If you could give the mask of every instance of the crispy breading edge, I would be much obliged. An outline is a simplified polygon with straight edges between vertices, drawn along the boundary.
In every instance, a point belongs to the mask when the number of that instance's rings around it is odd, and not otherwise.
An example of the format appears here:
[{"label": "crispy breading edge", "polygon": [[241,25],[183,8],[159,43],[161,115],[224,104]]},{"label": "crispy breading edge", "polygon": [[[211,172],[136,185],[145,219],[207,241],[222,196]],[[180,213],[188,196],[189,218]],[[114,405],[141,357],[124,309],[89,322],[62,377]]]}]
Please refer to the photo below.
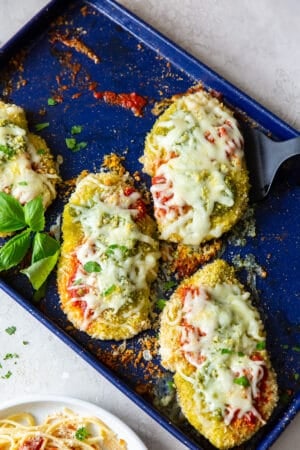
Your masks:
[{"label": "crispy breading edge", "polygon": [[[72,203],[79,204],[84,197],[89,197],[95,188],[95,184],[90,190],[85,188],[83,192],[76,190],[72,195],[64,210],[62,226],[63,240],[61,255],[58,266],[58,274],[57,279],[60,302],[62,309],[76,328],[81,329],[83,314],[80,308],[74,307],[70,301],[70,297],[67,289],[68,281],[72,273],[72,266],[69,255],[80,243],[83,237],[80,225],[74,221],[70,213],[70,206]],[[140,292],[138,301],[143,303],[142,309],[137,313],[127,319],[126,322],[120,321],[117,315],[108,310],[104,311],[103,315],[106,321],[113,323],[118,326],[110,327],[102,323],[100,319],[91,322],[86,331],[91,336],[98,339],[105,340],[111,339],[118,340],[130,338],[142,331],[150,327],[149,314],[151,306],[149,298],[150,289],[146,289]],[[105,181],[108,185],[121,182],[122,178],[117,174],[113,173],[101,173],[96,176]],[[154,231],[154,223],[151,218],[147,216],[143,225],[144,229],[151,233]],[[82,181],[82,175],[78,178]]]},{"label": "crispy breading edge", "polygon": [[[236,284],[242,289],[244,289],[242,285],[237,279],[233,268],[223,260],[216,260],[212,263],[208,264],[197,272],[191,277],[183,281],[174,293],[162,312],[159,342],[160,340],[160,352],[162,359],[162,364],[166,369],[176,372],[174,376],[174,380],[177,391],[177,395],[178,401],[183,413],[189,422],[214,445],[218,448],[223,449],[230,448],[240,444],[250,438],[263,425],[258,419],[253,425],[247,424],[241,420],[236,420],[233,424],[226,426],[223,421],[218,420],[210,413],[203,413],[201,407],[198,408],[194,396],[194,390],[192,384],[181,376],[181,370],[185,375],[189,376],[194,372],[194,368],[185,359],[180,350],[180,329],[174,324],[179,324],[181,320],[181,312],[182,302],[177,290],[194,284],[203,284],[213,287],[219,283],[229,283]],[[278,389],[276,379],[276,375],[272,367],[268,354],[264,350],[264,355],[268,371],[268,377],[266,381],[266,390],[263,395],[265,400],[260,406],[261,413],[265,421],[269,419],[278,400]],[[170,326],[173,320],[174,326]]]}]

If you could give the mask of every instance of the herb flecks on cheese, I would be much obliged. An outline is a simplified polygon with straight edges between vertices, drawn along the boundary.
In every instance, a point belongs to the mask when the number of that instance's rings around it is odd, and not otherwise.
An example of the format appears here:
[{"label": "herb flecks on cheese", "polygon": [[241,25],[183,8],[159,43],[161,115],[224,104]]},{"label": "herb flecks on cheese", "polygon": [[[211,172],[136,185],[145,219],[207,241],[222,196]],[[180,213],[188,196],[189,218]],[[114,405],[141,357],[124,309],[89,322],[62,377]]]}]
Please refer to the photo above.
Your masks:
[{"label": "herb flecks on cheese", "polygon": [[[152,130],[146,138],[145,153],[141,160],[144,164],[144,170],[153,177],[151,191],[153,198],[155,213],[159,226],[162,239],[193,245],[197,245],[205,240],[221,236],[228,229],[227,219],[214,222],[213,218],[229,212],[236,205],[238,196],[235,175],[237,171],[245,170],[243,183],[247,185],[247,176],[244,166],[243,138],[239,130],[238,124],[231,111],[227,108],[217,99],[203,89],[177,98],[156,122]],[[232,217],[232,222],[236,221],[236,217]]]},{"label": "herb flecks on cheese", "polygon": [[253,355],[257,350],[257,344],[263,341],[262,329],[257,311],[251,305],[248,300],[250,296],[248,292],[243,292],[238,285],[226,284],[219,284],[214,287],[201,287],[197,289],[187,290],[183,303],[181,329],[181,349],[188,362],[194,366],[196,370],[192,378],[196,392],[200,392],[208,411],[224,417],[225,424],[229,425],[234,417],[240,418],[250,412],[258,418],[263,420],[253,404],[259,393],[259,384],[264,375],[265,361],[257,358],[253,359]]},{"label": "herb flecks on cheese", "polygon": [[271,415],[278,400],[278,390],[275,373],[265,346],[266,336],[263,325],[258,312],[251,303],[250,295],[238,281],[233,268],[224,261],[219,259],[205,266],[189,278],[185,279],[176,289],[162,311],[159,340],[162,365],[167,369],[173,371],[179,406],[187,420],[217,448],[226,449],[238,446],[248,439],[260,428],[264,425]]},{"label": "herb flecks on cheese", "polygon": [[[146,327],[150,302],[149,298],[150,284],[155,278],[159,254],[157,241],[152,237],[155,229],[154,223],[147,214],[141,195],[130,183],[128,174],[121,175],[104,173],[89,174],[79,182],[64,215],[64,230],[71,219],[73,226],[80,232],[80,238],[76,240],[76,245],[65,254],[65,249],[68,245],[68,235],[66,238],[62,253],[67,259],[69,251],[74,270],[68,274],[61,267],[59,279],[67,281],[66,287],[69,297],[68,301],[61,280],[59,283],[63,305],[72,313],[80,304],[82,318],[78,324],[79,328],[88,332],[94,327],[101,339],[113,338],[118,339],[133,335]],[[113,330],[117,325],[116,320],[119,324],[119,331]],[[134,328],[129,324],[134,322]]]}]

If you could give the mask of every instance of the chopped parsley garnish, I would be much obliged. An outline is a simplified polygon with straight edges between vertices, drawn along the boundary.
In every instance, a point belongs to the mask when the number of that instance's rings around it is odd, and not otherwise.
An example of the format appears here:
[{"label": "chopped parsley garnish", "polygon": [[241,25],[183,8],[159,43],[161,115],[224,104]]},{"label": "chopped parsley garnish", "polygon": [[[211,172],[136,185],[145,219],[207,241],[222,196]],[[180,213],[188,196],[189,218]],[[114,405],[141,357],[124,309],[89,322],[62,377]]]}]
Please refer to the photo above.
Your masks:
[{"label": "chopped parsley garnish", "polygon": [[5,329],[5,330],[7,334],[12,335],[16,332],[16,327],[14,326],[12,326]]},{"label": "chopped parsley garnish", "polygon": [[116,285],[114,285],[110,286],[104,293],[104,296],[107,296],[113,293],[116,289]]},{"label": "chopped parsley garnish", "polygon": [[28,184],[28,182],[24,181],[22,181],[18,183],[18,185],[25,186],[29,185]]},{"label": "chopped parsley garnish", "polygon": [[166,305],[166,300],[164,299],[159,299],[158,301],[157,299],[156,305],[158,309],[163,310]]},{"label": "chopped parsley garnish", "polygon": [[221,350],[221,354],[232,354],[233,352],[234,351],[226,348],[222,348]]},{"label": "chopped parsley garnish", "polygon": [[54,100],[56,99],[50,98],[49,97],[47,102],[49,106],[53,106],[57,104],[58,103]]},{"label": "chopped parsley garnish", "polygon": [[79,142],[79,144],[78,142],[73,150],[75,152],[76,152],[87,147],[88,143],[87,145],[87,142]]},{"label": "chopped parsley garnish", "polygon": [[174,287],[174,285],[175,287],[177,283],[174,281],[170,281],[172,280],[168,281],[163,284],[163,288],[164,290],[168,290]]},{"label": "chopped parsley garnish", "polygon": [[0,152],[4,153],[4,154],[7,158],[11,158],[15,154],[15,150],[8,146],[7,146],[0,144]]},{"label": "chopped parsley garnish", "polygon": [[73,127],[72,125],[71,132],[72,135],[79,134],[82,132],[83,127],[80,125],[74,125]]},{"label": "chopped parsley garnish", "polygon": [[82,284],[83,280],[81,278],[77,278],[79,279],[74,280],[73,285],[78,285]]},{"label": "chopped parsley garnish", "polygon": [[300,352],[300,346],[295,346],[291,348],[293,349],[291,350],[297,351],[295,352]]},{"label": "chopped parsley garnish", "polygon": [[28,345],[29,343],[29,341],[25,341],[25,339],[22,343],[24,344],[22,345]]},{"label": "chopped parsley garnish", "polygon": [[83,267],[86,272],[90,273],[97,272],[101,272],[102,269],[100,265],[95,261],[87,261],[89,262],[85,263]]},{"label": "chopped parsley garnish", "polygon": [[242,352],[238,352],[238,356],[241,357],[245,356],[246,355]]},{"label": "chopped parsley garnish", "polygon": [[11,377],[12,373],[10,370],[6,373],[6,374],[1,376],[2,379],[7,379]]},{"label": "chopped parsley garnish", "polygon": [[280,346],[282,347],[282,348],[286,350],[287,349],[289,348],[289,345],[285,344]]},{"label": "chopped parsley garnish", "polygon": [[89,435],[88,431],[85,427],[81,427],[77,429],[75,434],[75,438],[80,441],[84,441]]},{"label": "chopped parsley garnish", "polygon": [[233,380],[235,384],[242,385],[240,386],[246,387],[250,386],[250,383],[247,377],[246,376],[242,376],[237,378],[236,378]]},{"label": "chopped parsley garnish", "polygon": [[38,155],[41,155],[45,154],[45,149],[38,149],[37,152]]},{"label": "chopped parsley garnish", "polygon": [[300,375],[299,373],[295,373],[294,375],[294,379],[297,381],[299,379]]},{"label": "chopped parsley garnish", "polygon": [[14,354],[10,353],[8,353],[4,356],[3,360],[13,359],[15,358],[19,358],[19,355],[15,353]]},{"label": "chopped parsley garnish", "polygon": [[65,141],[68,149],[73,150],[75,148],[76,144],[76,139],[74,138],[66,138]]},{"label": "chopped parsley garnish", "polygon": [[174,390],[175,386],[173,381],[169,381],[168,380],[167,385],[170,391]]},{"label": "chopped parsley garnish", "polygon": [[43,122],[45,123],[40,123],[35,125],[35,127],[36,131],[40,131],[48,127],[49,127],[50,123],[48,122]]},{"label": "chopped parsley garnish", "polygon": [[262,342],[258,342],[256,346],[256,349],[259,350],[264,350],[266,347],[266,342],[264,341],[260,341]]},{"label": "chopped parsley garnish", "polygon": [[127,251],[129,249],[125,246],[116,244],[111,244],[104,253],[108,256],[113,254],[114,252],[114,250],[119,249],[124,255]]},{"label": "chopped parsley garnish", "polygon": [[74,138],[66,138],[65,141],[68,149],[69,149],[74,152],[76,152],[87,147],[87,142],[81,142],[77,143],[77,140]]}]

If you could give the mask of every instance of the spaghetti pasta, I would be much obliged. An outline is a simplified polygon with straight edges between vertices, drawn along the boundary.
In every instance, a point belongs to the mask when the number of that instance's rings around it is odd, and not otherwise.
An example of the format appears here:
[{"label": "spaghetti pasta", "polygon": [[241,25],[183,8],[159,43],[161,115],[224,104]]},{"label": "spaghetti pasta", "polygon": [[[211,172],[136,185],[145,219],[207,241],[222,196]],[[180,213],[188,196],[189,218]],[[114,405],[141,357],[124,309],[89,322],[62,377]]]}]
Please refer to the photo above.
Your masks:
[{"label": "spaghetti pasta", "polygon": [[96,417],[92,416],[82,416],[75,413],[71,409],[64,408],[63,411],[49,415],[46,418],[41,424],[37,423],[33,415],[27,412],[23,412],[12,415],[0,420],[0,450],[74,450],[80,449],[87,450],[126,450],[127,446],[126,442],[118,437],[103,421]]}]

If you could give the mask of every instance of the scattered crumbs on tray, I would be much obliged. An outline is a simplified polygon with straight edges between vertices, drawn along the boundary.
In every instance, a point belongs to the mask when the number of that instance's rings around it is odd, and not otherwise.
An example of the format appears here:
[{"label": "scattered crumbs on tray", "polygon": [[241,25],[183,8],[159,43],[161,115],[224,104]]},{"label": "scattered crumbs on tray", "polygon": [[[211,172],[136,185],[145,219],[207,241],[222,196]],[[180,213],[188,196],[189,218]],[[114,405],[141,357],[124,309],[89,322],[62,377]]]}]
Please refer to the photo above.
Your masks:
[{"label": "scattered crumbs on tray", "polygon": [[238,246],[242,247],[247,244],[247,239],[256,237],[256,232],[255,211],[252,206],[248,206],[243,216],[232,229],[228,236],[228,243],[234,246]]},{"label": "scattered crumbs on tray", "polygon": [[266,278],[267,276],[267,271],[257,262],[255,257],[254,255],[250,253],[245,256],[246,257],[240,257],[242,256],[238,254],[233,256],[232,261],[233,264],[237,271],[243,270],[244,269],[248,272],[248,276],[247,281],[252,281],[254,280],[256,274],[262,278]]},{"label": "scattered crumbs on tray", "polygon": [[198,246],[192,246],[181,244],[178,245],[165,242],[161,243],[162,260],[167,267],[167,271],[178,279],[181,279],[189,276],[197,270],[202,265],[208,262],[213,258],[218,256],[222,250],[222,239],[217,239],[204,243]]},{"label": "scattered crumbs on tray", "polygon": [[70,32],[64,33],[66,34],[61,34],[57,32],[58,33],[53,33],[53,34],[50,39],[50,43],[54,44],[54,43],[58,42],[86,56],[90,59],[96,64],[100,63],[101,59],[84,43],[77,36],[73,36]]},{"label": "scattered crumbs on tray", "polygon": [[27,85],[28,81],[24,77],[24,64],[29,50],[22,49],[17,53],[8,61],[6,69],[4,73],[2,96],[7,99],[14,92],[12,91],[18,90],[23,87]]},{"label": "scattered crumbs on tray", "polygon": [[103,160],[102,167],[105,169],[116,172],[120,175],[123,175],[126,171],[123,164],[125,159],[126,158],[115,153],[111,153],[109,154],[104,155]]},{"label": "scattered crumbs on tray", "polygon": [[[112,351],[106,351],[101,349],[97,349],[96,352],[98,358],[109,367],[115,371],[118,371],[122,366],[122,370],[126,372],[126,365],[128,369],[128,373],[130,373],[130,367],[136,369],[138,368],[143,370],[144,376],[144,380],[149,382],[155,378],[159,377],[164,373],[164,369],[156,362],[155,362],[158,355],[158,340],[156,336],[147,335],[139,338],[135,348],[128,347],[124,343],[120,345],[117,343],[112,345]],[[145,358],[145,353],[148,356]]]}]

